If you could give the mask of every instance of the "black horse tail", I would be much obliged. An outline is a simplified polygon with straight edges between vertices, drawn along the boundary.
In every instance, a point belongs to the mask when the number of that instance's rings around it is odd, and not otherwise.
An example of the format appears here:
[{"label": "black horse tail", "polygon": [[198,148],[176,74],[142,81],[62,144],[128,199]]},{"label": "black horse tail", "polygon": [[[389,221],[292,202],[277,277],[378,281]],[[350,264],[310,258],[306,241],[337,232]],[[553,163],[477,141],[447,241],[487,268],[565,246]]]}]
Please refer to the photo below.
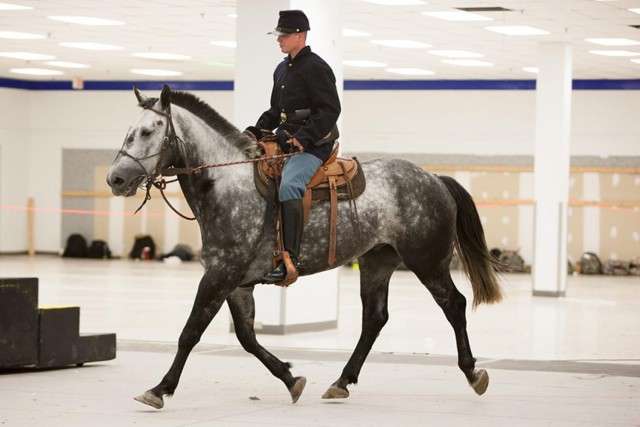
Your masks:
[{"label": "black horse tail", "polygon": [[473,303],[473,308],[482,303],[499,303],[503,297],[503,292],[496,273],[502,269],[502,265],[488,250],[481,221],[474,202],[470,194],[453,178],[446,176],[438,176],[453,197],[457,206],[456,233],[455,248],[462,262],[463,270],[471,283],[474,296]]}]

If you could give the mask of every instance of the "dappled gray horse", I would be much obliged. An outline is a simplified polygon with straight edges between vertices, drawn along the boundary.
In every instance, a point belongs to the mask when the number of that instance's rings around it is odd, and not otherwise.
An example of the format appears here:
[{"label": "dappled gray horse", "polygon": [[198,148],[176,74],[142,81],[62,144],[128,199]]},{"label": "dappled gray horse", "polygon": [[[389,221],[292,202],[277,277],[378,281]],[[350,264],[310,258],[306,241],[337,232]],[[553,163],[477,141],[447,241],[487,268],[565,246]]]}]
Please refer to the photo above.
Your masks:
[{"label": "dappled gray horse", "polygon": [[[361,335],[354,351],[338,379],[328,389],[322,398],[346,398],[350,394],[346,386],[356,383],[362,366],[378,335],[388,319],[387,302],[390,277],[401,262],[414,272],[441,308],[454,330],[458,353],[458,365],[477,394],[484,393],[488,385],[488,374],[475,366],[466,331],[465,298],[456,288],[450,276],[449,265],[455,248],[473,288],[474,304],[499,302],[503,294],[495,276],[496,263],[487,250],[482,226],[472,198],[454,179],[429,173],[406,160],[380,159],[361,164],[368,181],[364,193],[357,199],[361,229],[358,237],[351,221],[348,200],[339,202],[336,264],[327,267],[329,211],[327,202],[320,202],[312,208],[303,237],[299,271],[301,275],[314,274],[359,258],[363,310]],[[304,389],[306,378],[292,376],[289,363],[283,362],[263,348],[257,341],[254,329],[254,287],[271,267],[276,232],[264,227],[265,201],[255,188],[253,163],[242,163],[233,166],[204,168],[199,174],[184,174],[177,176],[184,195],[199,224],[202,237],[202,263],[204,270],[192,310],[179,338],[177,354],[169,370],[159,384],[135,399],[156,408],[164,407],[163,397],[174,393],[188,356],[226,299],[238,339],[244,349],[258,358],[272,374],[284,382],[295,404]],[[173,92],[165,85],[159,98],[147,98],[134,88],[142,112],[131,127],[107,177],[115,196],[133,196],[139,187],[148,188],[166,167],[182,168],[247,160],[258,156],[257,145],[197,97],[185,92]]]}]

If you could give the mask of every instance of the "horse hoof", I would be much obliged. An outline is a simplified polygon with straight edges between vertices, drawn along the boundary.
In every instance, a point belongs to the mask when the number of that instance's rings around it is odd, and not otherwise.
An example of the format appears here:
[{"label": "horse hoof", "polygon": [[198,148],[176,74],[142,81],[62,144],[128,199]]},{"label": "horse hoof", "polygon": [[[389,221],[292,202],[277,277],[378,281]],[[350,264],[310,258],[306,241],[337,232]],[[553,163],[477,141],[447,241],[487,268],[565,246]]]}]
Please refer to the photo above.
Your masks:
[{"label": "horse hoof", "polygon": [[344,389],[333,385],[323,394],[322,399],[337,399],[348,398],[349,396],[349,392],[345,387]]},{"label": "horse hoof", "polygon": [[301,395],[306,385],[306,378],[304,377],[295,377],[296,381],[293,386],[289,389],[292,399],[292,403],[294,404],[297,402]]},{"label": "horse hoof", "polygon": [[146,392],[138,396],[134,397],[134,400],[153,407],[157,409],[163,408],[164,404],[163,398],[157,396],[150,391],[146,391]]},{"label": "horse hoof", "polygon": [[487,373],[484,369],[476,370],[476,377],[474,381],[470,383],[471,386],[478,395],[484,394],[488,387],[489,383],[489,377]]}]

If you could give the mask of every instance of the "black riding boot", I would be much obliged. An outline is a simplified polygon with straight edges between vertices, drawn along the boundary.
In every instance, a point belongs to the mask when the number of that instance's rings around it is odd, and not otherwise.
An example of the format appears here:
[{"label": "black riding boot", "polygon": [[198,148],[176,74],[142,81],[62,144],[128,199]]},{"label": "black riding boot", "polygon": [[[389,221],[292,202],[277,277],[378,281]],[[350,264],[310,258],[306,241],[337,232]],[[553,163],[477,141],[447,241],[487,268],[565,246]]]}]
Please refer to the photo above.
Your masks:
[{"label": "black riding boot", "polygon": [[[287,201],[281,203],[282,212],[282,228],[284,244],[284,250],[288,252],[294,267],[298,262],[299,253],[304,223],[304,215],[302,202],[301,198]],[[287,271],[284,262],[280,262],[275,269],[263,276],[263,280],[268,283],[274,283],[282,281],[286,277]]]}]

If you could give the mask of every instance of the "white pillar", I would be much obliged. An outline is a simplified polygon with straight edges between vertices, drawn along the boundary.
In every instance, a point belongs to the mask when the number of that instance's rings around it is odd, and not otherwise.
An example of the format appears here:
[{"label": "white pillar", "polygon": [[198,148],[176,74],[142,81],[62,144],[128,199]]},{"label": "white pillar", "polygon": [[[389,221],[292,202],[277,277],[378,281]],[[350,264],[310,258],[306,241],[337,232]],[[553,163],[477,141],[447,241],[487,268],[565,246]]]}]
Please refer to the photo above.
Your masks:
[{"label": "white pillar", "polygon": [[570,124],[572,80],[571,75],[571,46],[565,43],[541,43],[539,47],[539,68],[536,93],[536,134],[534,156],[534,183],[535,223],[533,277],[533,295],[548,296],[563,296],[566,289],[567,265],[567,212],[569,185],[570,153]]},{"label": "white pillar", "polygon": [[[279,10],[302,9],[309,18],[311,30],[308,34],[307,44],[332,67],[337,79],[338,93],[342,99],[342,2],[338,0],[319,1],[309,0],[237,0],[237,41],[234,88],[235,122],[240,129],[255,124],[260,114],[268,108],[273,81],[272,76],[276,66],[286,56],[279,51],[275,36],[266,34],[276,27]],[[255,325],[256,332],[281,334],[335,328],[337,324],[338,308],[338,270],[334,269],[317,275],[302,277],[290,287],[285,289],[270,285],[258,285],[255,289],[256,308]]]}]

